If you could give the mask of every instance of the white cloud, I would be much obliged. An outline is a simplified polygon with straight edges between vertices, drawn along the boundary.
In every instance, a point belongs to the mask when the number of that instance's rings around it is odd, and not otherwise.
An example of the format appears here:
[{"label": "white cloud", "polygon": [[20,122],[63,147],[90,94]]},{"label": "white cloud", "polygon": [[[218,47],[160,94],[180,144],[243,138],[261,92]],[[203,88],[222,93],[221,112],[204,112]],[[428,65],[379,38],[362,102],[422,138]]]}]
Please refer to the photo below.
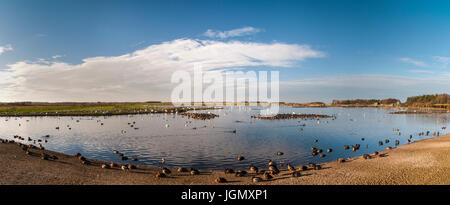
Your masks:
[{"label": "white cloud", "polygon": [[0,55],[7,51],[12,51],[13,49],[11,45],[9,43],[8,45],[2,46],[0,46]]},{"label": "white cloud", "polygon": [[424,62],[416,60],[409,58],[400,58],[399,60],[404,62],[412,64],[416,66],[423,67],[427,67],[427,63],[426,65]]},{"label": "white cloud", "polygon": [[276,43],[253,43],[237,41],[222,42],[218,41],[209,41],[186,39],[179,39],[173,41],[152,45],[144,49],[120,56],[106,57],[102,56],[84,59],[82,64],[73,65],[63,62],[50,62],[42,59],[33,62],[23,61],[8,65],[6,70],[0,71],[0,101],[135,101],[158,100],[169,100],[171,90],[175,85],[170,83],[171,76],[174,71],[181,70],[194,70],[194,65],[201,64],[204,70],[227,70],[242,67],[262,66],[289,67],[296,66],[298,62],[310,58],[316,58],[325,56],[322,52],[314,50],[304,45]]},{"label": "white cloud", "polygon": [[225,31],[220,31],[208,29],[203,35],[208,37],[211,38],[219,38],[223,39],[233,37],[243,36],[248,35],[252,35],[254,34],[262,31],[263,30],[252,27],[244,27],[242,28]]},{"label": "white cloud", "polygon": [[433,57],[434,61],[441,64],[443,68],[446,68],[450,61],[450,57],[434,56]]}]

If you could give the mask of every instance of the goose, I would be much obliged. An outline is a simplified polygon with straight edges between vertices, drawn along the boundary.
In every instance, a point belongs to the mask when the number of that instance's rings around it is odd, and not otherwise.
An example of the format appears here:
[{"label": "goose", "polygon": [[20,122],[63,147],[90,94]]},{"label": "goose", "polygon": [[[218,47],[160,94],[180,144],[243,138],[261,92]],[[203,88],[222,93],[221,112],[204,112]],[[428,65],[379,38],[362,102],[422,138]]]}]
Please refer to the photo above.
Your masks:
[{"label": "goose", "polygon": [[303,165],[304,166],[300,166],[299,169],[301,171],[306,171],[308,169],[307,166]]},{"label": "goose", "polygon": [[167,175],[171,174],[171,171],[167,168],[163,167],[162,169],[162,173],[166,174]]},{"label": "goose", "polygon": [[269,180],[273,178],[273,177],[270,173],[266,172],[263,174],[263,176],[265,180]]},{"label": "goose", "polygon": [[314,168],[314,170],[321,170],[322,168],[322,166],[320,165],[315,165]]},{"label": "goose", "polygon": [[190,174],[193,175],[199,175],[200,172],[198,170],[194,169],[191,168]]},{"label": "goose", "polygon": [[238,170],[235,174],[236,177],[243,177],[248,173],[246,171],[242,170]]},{"label": "goose", "polygon": [[272,174],[276,174],[280,173],[279,169],[275,166],[269,166],[269,172],[270,170]]},{"label": "goose", "polygon": [[289,163],[287,165],[288,170],[293,171],[295,171],[295,167],[293,166]]},{"label": "goose", "polygon": [[268,161],[268,166],[276,166],[276,163],[271,160]]},{"label": "goose", "polygon": [[177,169],[177,172],[182,173],[183,172],[185,172],[189,171],[185,168],[181,167]]},{"label": "goose", "polygon": [[165,178],[166,176],[164,173],[158,172],[156,175],[157,178]]},{"label": "goose", "polygon": [[234,172],[234,170],[232,169],[226,168],[224,171],[225,174],[233,174]]},{"label": "goose", "polygon": [[239,160],[237,161],[241,161],[245,159],[243,156],[239,155],[237,159]]},{"label": "goose", "polygon": [[254,173],[258,173],[258,168],[257,167],[252,165],[251,167],[250,165],[250,171]]},{"label": "goose", "polygon": [[225,183],[228,181],[226,179],[221,177],[217,177],[215,180],[216,183]]},{"label": "goose", "polygon": [[301,173],[297,171],[293,171],[292,173],[292,177],[300,177],[301,175]]},{"label": "goose", "polygon": [[261,182],[264,180],[262,178],[258,177],[252,177],[252,182],[255,183]]}]

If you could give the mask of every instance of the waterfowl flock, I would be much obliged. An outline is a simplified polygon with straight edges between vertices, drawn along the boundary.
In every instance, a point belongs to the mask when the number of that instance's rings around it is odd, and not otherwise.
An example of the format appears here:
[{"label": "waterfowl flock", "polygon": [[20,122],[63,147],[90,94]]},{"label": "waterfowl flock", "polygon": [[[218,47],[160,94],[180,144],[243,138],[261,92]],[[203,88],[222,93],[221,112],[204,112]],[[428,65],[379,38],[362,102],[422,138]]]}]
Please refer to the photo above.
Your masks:
[{"label": "waterfowl flock", "polygon": [[[311,170],[321,170],[323,165],[311,163],[305,165],[301,165],[297,168],[291,163],[287,163],[285,167],[281,161],[278,167],[274,161],[269,160],[266,169],[261,169],[253,165],[248,166],[247,170],[239,170],[235,171],[229,168],[225,169],[225,174],[232,174],[237,177],[251,177],[251,181],[256,183],[276,178],[282,170],[288,171],[292,177],[302,177],[302,171]],[[122,164],[114,162],[108,163],[103,163],[97,166],[103,169],[119,169],[128,172],[139,168],[131,162],[137,162],[140,160],[135,156],[126,156],[125,153],[116,150],[111,151],[117,159],[124,162],[132,161],[126,164]],[[22,145],[26,155],[32,156],[34,154],[26,143],[32,143],[34,148],[45,152],[44,145],[54,136],[46,135],[37,138],[25,137],[15,135],[12,137]],[[298,118],[311,119],[320,124],[320,118],[329,118],[336,119],[335,115],[294,114],[280,114],[268,117],[266,116],[252,116],[250,118],[275,120],[280,119],[294,119]],[[334,147],[325,147],[320,145],[323,141],[319,137],[315,136],[312,141],[315,147],[311,147],[312,151],[312,156],[318,158],[329,158],[334,155],[334,150],[341,150]],[[219,116],[211,113],[182,113],[179,115],[199,120],[208,120]],[[391,150],[400,145],[400,139],[387,139],[378,140],[378,146],[385,146],[385,150]],[[366,145],[366,138],[362,137],[359,143],[344,145],[344,150],[351,150],[354,152],[361,150],[361,143],[364,143],[367,148],[370,142],[372,144],[369,137]],[[173,175],[171,169],[162,166],[156,177],[161,178],[165,178]],[[198,175],[202,172],[193,168],[189,170],[183,167],[179,167],[175,172],[182,173],[188,173],[191,175]],[[92,165],[92,161],[88,159],[79,152],[74,156],[84,165]],[[440,131],[427,131],[418,133],[418,136],[440,136]],[[56,156],[49,155],[43,152],[38,156],[43,160],[59,160]],[[371,154],[361,154],[363,159],[371,159],[380,155],[377,151]],[[251,160],[246,159],[243,155],[238,155],[237,160],[241,164]],[[136,121],[126,123],[131,128],[138,129]],[[218,177],[215,181],[218,183],[226,183],[227,179]],[[394,135],[402,136],[400,129],[393,129]],[[406,142],[409,143],[413,142],[413,135],[408,135]],[[109,126],[101,120],[97,120],[98,126]],[[281,151],[277,151],[276,156],[280,157],[286,154]],[[347,161],[345,158],[338,158],[338,163],[343,163]],[[56,130],[64,130],[65,125],[55,127]],[[161,163],[166,165],[166,159],[162,158]],[[7,140],[2,140],[2,143],[11,143]],[[190,125],[189,121],[186,121],[185,127]],[[72,127],[68,124],[66,127],[70,130]],[[126,134],[126,130],[122,130],[121,133]],[[22,122],[17,125],[22,128]],[[236,133],[236,128],[231,132]],[[166,128],[171,127],[167,123]],[[81,118],[75,121],[80,122]],[[446,126],[440,129],[445,130]],[[307,126],[303,123],[302,127]],[[288,156],[291,153],[286,152]],[[322,121],[322,124],[327,122]],[[214,126],[209,127],[214,128]]]}]

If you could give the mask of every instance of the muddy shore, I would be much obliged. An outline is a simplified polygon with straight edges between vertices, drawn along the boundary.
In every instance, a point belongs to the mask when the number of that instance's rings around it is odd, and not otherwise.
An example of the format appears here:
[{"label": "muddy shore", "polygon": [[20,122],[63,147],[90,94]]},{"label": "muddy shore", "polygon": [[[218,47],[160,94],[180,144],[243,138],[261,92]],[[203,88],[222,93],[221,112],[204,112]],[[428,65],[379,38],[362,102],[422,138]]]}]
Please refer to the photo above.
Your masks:
[{"label": "muddy shore", "polygon": [[[119,168],[102,169],[101,165],[106,162],[88,159],[91,163],[87,165],[82,164],[75,156],[45,150],[31,149],[32,155],[26,155],[20,146],[14,143],[0,144],[0,162],[3,167],[0,173],[0,184],[4,185],[39,184],[68,184],[72,185],[97,184],[107,185],[112,184],[125,184],[129,185],[138,184],[181,184],[185,185],[202,184],[217,184],[214,180],[218,177],[224,177],[228,182],[223,184],[238,185],[256,184],[271,185],[332,184],[388,185],[397,184],[450,184],[450,134],[438,137],[419,141],[390,150],[383,151],[377,156],[370,159],[359,157],[348,159],[344,163],[332,162],[324,163],[321,170],[311,170],[301,171],[301,177],[292,177],[290,171],[281,168],[281,173],[277,175],[271,180],[253,183],[251,177],[255,175],[250,173],[243,177],[237,177],[233,174],[226,174],[221,171],[212,171],[200,170],[200,175],[191,176],[188,172],[178,173],[173,168],[171,174],[165,178],[157,178],[156,175],[161,168],[140,166],[135,169],[124,171]],[[43,160],[39,157],[42,152],[57,156],[58,160]]]}]

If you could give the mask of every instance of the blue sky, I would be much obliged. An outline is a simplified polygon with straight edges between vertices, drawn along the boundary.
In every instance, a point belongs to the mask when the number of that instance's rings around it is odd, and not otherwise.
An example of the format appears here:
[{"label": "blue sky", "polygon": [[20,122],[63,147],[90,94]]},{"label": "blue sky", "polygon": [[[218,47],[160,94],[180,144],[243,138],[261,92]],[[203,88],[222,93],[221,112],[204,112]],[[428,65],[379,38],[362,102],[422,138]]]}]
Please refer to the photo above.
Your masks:
[{"label": "blue sky", "polygon": [[[179,39],[206,40],[229,43],[235,41],[245,43],[273,44],[306,46],[321,55],[285,58],[296,63],[289,66],[279,66],[269,62],[256,66],[244,64],[244,70],[280,70],[281,101],[327,101],[345,98],[381,98],[394,97],[403,99],[408,96],[429,93],[449,92],[450,32],[450,1],[416,1],[412,0],[372,1],[367,0],[357,1],[198,1],[64,1],[1,0],[0,5],[0,71],[10,71],[0,73],[0,81],[0,87],[4,88],[0,101],[32,100],[49,101],[78,100],[72,96],[81,94],[82,87],[74,88],[74,93],[63,96],[56,94],[58,90],[41,88],[38,82],[28,75],[42,75],[35,69],[58,69],[57,62],[75,66],[80,65],[87,59],[100,56],[111,57],[124,55]],[[82,100],[114,100],[113,86],[106,88],[101,86],[93,91],[99,92],[99,96],[82,98]],[[214,34],[236,31],[250,27],[250,32],[223,37],[204,34],[209,30]],[[162,88],[142,97],[167,99]],[[119,99],[123,97],[119,93],[127,93],[131,85],[125,86],[117,85]],[[36,68],[36,64],[45,64],[52,68]],[[123,79],[124,76],[117,76],[106,79]],[[65,75],[75,75],[72,71]],[[46,81],[44,76],[38,81]]]}]

